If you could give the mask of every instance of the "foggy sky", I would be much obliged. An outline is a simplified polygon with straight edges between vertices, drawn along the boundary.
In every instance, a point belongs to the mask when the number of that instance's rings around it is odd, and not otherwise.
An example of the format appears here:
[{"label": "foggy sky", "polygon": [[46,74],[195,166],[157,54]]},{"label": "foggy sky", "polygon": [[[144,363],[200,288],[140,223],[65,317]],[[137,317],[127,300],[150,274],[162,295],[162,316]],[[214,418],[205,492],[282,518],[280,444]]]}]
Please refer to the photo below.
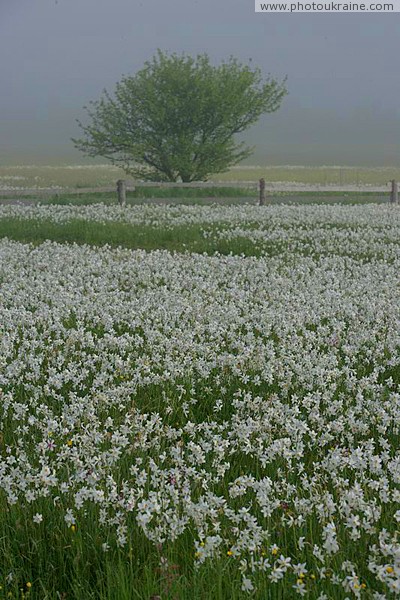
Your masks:
[{"label": "foggy sky", "polygon": [[158,49],[195,54],[206,51],[215,63],[232,55],[246,63],[249,58],[266,73],[280,79],[287,75],[288,94],[278,112],[264,117],[245,137],[258,148],[248,164],[312,164],[397,165],[400,157],[400,76],[399,71],[400,41],[400,14],[255,14],[253,0],[0,0],[0,164],[30,163],[83,162],[82,155],[74,149],[70,138],[81,133],[74,119],[85,119],[84,105],[98,98],[104,88],[111,92],[122,75],[134,74]]}]

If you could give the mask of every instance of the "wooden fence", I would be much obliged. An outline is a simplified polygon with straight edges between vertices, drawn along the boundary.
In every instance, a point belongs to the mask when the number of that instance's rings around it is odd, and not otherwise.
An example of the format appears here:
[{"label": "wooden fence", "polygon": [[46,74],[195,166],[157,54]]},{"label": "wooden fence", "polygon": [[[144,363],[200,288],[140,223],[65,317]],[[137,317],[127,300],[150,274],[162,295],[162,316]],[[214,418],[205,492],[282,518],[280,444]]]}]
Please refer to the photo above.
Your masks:
[{"label": "wooden fence", "polygon": [[[265,179],[261,178],[258,182],[254,181],[204,182],[181,183],[171,182],[136,182],[128,180],[118,180],[116,187],[108,186],[88,188],[52,188],[40,189],[0,190],[0,197],[11,199],[32,197],[36,198],[57,196],[63,194],[68,195],[76,195],[96,193],[108,193],[113,194],[117,191],[118,202],[122,205],[126,205],[126,191],[135,191],[136,187],[145,188],[196,188],[200,189],[215,188],[231,188],[248,189],[251,194],[258,195],[258,204],[261,206],[266,204],[267,200]],[[391,188],[389,202],[395,204],[399,203],[398,183],[394,180],[390,182]],[[322,189],[318,186],[312,186],[312,189],[296,189],[290,190],[290,184],[286,184],[285,190],[280,190],[272,185],[270,192],[277,191],[294,191],[319,191],[322,193],[329,190]],[[350,193],[357,190],[349,189],[341,189],[345,193]],[[378,191],[384,192],[384,188]]]},{"label": "wooden fence", "polygon": [[[159,187],[208,187],[224,187],[224,185],[225,184],[216,184],[205,182],[200,185],[199,183],[173,183],[151,184],[153,183],[140,184],[141,186],[145,185]],[[126,190],[133,189],[128,187],[126,180],[117,180],[117,187],[118,201],[120,205],[125,206],[126,202]],[[266,201],[266,183],[264,178],[260,178],[258,184],[252,184],[255,185],[259,195],[258,198],[258,204],[261,206],[265,205]],[[398,184],[395,180],[391,180],[391,185],[390,202],[393,203],[398,204],[399,200],[398,193]],[[235,184],[231,187],[249,187],[248,184],[240,186]],[[231,186],[225,186],[226,188]]]},{"label": "wooden fence", "polygon": [[[197,188],[201,189],[214,188],[230,188],[247,189],[252,192],[256,192],[258,188],[258,181],[248,181],[208,182],[179,183],[171,182],[137,182],[128,180],[118,180],[117,185],[117,190],[119,181],[124,181],[125,191],[135,191],[137,187],[144,188]],[[98,187],[66,188],[38,188],[14,189],[8,190],[4,189],[0,189],[0,197],[24,197],[28,196],[45,197],[59,195],[63,194],[68,195],[75,195],[95,193],[115,193],[116,186],[100,186]]]},{"label": "wooden fence", "polygon": [[398,204],[399,200],[398,191],[398,183],[394,180],[392,180],[391,183],[391,187],[390,202],[393,203]]}]

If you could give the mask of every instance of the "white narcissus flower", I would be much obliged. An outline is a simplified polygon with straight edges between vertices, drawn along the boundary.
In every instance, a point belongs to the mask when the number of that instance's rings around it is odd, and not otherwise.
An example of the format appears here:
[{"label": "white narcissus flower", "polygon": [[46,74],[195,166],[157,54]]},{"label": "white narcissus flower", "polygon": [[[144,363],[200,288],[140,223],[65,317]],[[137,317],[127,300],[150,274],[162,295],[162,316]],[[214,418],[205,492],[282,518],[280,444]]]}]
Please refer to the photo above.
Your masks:
[{"label": "white narcissus flower", "polygon": [[[397,592],[400,550],[393,523],[399,522],[400,461],[392,444],[399,434],[400,391],[398,387],[400,303],[400,213],[371,203],[363,205],[268,206],[265,211],[256,206],[144,206],[122,209],[111,206],[0,206],[0,218],[49,220],[60,225],[76,220],[144,226],[173,231],[174,227],[200,227],[208,243],[228,243],[233,247],[244,239],[256,256],[133,251],[121,248],[62,245],[48,242],[35,246],[0,240],[0,419],[8,428],[1,463],[0,488],[8,502],[23,509],[57,511],[70,527],[87,514],[96,515],[105,539],[124,546],[131,536],[130,523],[134,521],[141,535],[158,546],[188,534],[201,541],[192,556],[196,564],[228,557],[255,587],[258,571],[276,586],[292,586],[289,576],[298,575],[296,593],[304,594],[303,574],[315,574],[315,595],[323,599],[328,580],[358,594],[364,583],[354,575],[368,568],[371,583],[388,595]],[[340,551],[342,569],[335,573],[329,569],[332,555]],[[287,547],[286,540],[298,540],[298,546]]]},{"label": "white narcissus flower", "polygon": [[37,524],[39,524],[43,521],[43,517],[42,514],[38,513],[36,513],[33,517],[33,522]]},{"label": "white narcissus flower", "polygon": [[242,580],[242,584],[241,588],[243,590],[241,591],[250,592],[254,590],[254,586],[252,582],[249,578],[245,577],[243,577]]}]

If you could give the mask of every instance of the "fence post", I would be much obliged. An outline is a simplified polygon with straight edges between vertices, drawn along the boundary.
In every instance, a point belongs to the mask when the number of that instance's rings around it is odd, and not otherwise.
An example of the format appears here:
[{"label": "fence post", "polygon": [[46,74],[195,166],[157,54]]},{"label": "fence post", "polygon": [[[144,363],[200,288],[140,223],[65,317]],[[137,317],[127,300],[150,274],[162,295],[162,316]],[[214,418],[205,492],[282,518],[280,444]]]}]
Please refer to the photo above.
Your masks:
[{"label": "fence post", "polygon": [[266,197],[265,192],[265,179],[263,178],[262,177],[259,181],[259,206],[261,206],[265,204]]},{"label": "fence post", "polygon": [[399,199],[398,198],[398,185],[395,179],[391,181],[392,186],[391,189],[390,202],[398,204]]},{"label": "fence post", "polygon": [[121,206],[125,206],[126,204],[126,181],[121,179],[117,181],[117,185],[118,201]]}]

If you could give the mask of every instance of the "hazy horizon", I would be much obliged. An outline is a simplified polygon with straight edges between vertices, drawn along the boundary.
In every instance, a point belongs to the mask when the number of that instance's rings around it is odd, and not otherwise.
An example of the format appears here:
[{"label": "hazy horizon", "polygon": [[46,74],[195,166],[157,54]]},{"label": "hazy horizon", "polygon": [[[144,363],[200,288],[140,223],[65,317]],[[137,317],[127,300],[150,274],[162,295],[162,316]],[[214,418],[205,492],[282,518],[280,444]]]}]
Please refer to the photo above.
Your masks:
[{"label": "hazy horizon", "polygon": [[282,79],[287,75],[288,96],[277,113],[263,117],[245,136],[246,142],[256,146],[256,152],[243,164],[304,165],[397,166],[400,154],[400,78],[396,76],[399,50],[397,19],[390,14],[291,14],[255,14],[252,0],[220,0],[218,5],[210,0],[175,0],[169,3],[152,0],[115,0],[112,4],[106,0],[36,0],[34,5],[26,0],[0,0],[0,82],[0,164],[93,164],[106,161],[86,158],[74,148],[69,138],[80,135],[75,119],[85,120],[84,105],[98,98],[105,87],[110,93],[122,75],[135,73],[160,48],[168,52],[207,53],[215,63],[232,56],[261,68],[264,73]]}]

